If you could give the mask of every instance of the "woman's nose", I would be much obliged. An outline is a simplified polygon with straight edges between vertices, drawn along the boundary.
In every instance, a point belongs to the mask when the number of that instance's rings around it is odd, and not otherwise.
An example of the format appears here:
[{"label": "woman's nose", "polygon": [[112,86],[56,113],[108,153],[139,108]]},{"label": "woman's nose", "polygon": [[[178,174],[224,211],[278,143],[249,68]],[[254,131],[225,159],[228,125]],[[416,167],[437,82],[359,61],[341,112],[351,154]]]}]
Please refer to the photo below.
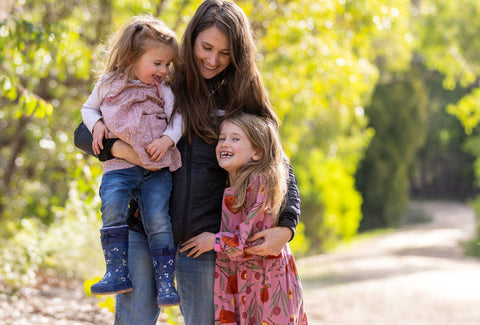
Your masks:
[{"label": "woman's nose", "polygon": [[218,55],[216,54],[212,54],[207,58],[207,61],[211,66],[215,66],[218,60]]}]

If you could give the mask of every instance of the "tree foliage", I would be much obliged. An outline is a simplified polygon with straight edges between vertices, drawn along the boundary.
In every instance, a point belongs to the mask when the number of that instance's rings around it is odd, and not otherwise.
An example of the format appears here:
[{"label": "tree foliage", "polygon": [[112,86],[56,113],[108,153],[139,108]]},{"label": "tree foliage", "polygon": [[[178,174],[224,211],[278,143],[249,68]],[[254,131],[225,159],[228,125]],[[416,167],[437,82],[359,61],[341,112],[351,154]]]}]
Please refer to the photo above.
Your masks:
[{"label": "tree foliage", "polygon": [[[355,174],[374,134],[382,134],[385,126],[367,118],[366,109],[378,112],[375,116],[395,128],[392,117],[412,127],[422,125],[424,118],[421,111],[414,111],[413,106],[421,103],[422,83],[407,73],[413,58],[418,57],[427,68],[441,72],[445,77],[444,84],[448,89],[457,83],[473,89],[478,73],[476,37],[478,4],[474,1],[461,0],[461,5],[447,0],[408,1],[404,0],[288,0],[256,1],[237,0],[251,20],[257,39],[259,66],[275,109],[282,121],[281,134],[285,151],[290,158],[299,183],[302,200],[302,231],[296,238],[318,250],[324,250],[355,234],[362,217],[362,194],[366,200],[370,191],[388,192],[374,185],[363,188],[361,193],[356,189]],[[0,216],[2,238],[12,238],[30,219],[48,229],[55,224],[68,224],[73,210],[64,208],[82,202],[85,209],[77,212],[80,219],[93,211],[98,216],[98,199],[96,194],[102,168],[99,162],[80,153],[73,145],[73,131],[80,121],[80,108],[90,92],[95,81],[95,71],[106,37],[133,15],[150,13],[161,18],[181,36],[187,23],[199,4],[200,0],[91,0],[75,1],[41,0],[23,1],[13,2],[8,14],[0,15]],[[421,138],[402,138],[402,132],[391,134],[386,132],[389,142],[371,143],[378,148],[385,146],[385,155],[376,157],[382,162],[388,155],[398,161],[402,152],[410,159],[411,154],[405,141],[416,141]],[[458,115],[473,130],[478,122],[475,107],[479,94],[472,90],[471,95],[449,109]],[[390,98],[377,95],[392,89],[399,94]],[[400,178],[406,177],[408,168],[399,166]],[[404,79],[392,79],[386,83],[382,76],[400,76]],[[396,183],[403,191],[405,184],[403,179]],[[72,189],[79,195],[71,196]]]},{"label": "tree foliage", "polygon": [[305,230],[312,247],[322,250],[330,248],[340,240],[347,239],[355,234],[362,216],[360,208],[362,200],[355,186],[355,172],[373,133],[368,127],[363,107],[368,103],[379,75],[378,61],[392,69],[401,69],[409,64],[412,44],[409,39],[398,35],[408,34],[408,21],[402,18],[408,15],[409,1],[303,1],[299,0],[245,4],[241,3],[252,18],[259,38],[259,45],[263,74],[275,108],[283,123],[281,131],[285,149],[292,162],[299,180],[302,199],[302,220],[306,225]]},{"label": "tree foliage", "polygon": [[[375,63],[379,58],[396,68],[409,61],[409,43],[394,36],[407,33],[408,25],[401,17],[408,11],[408,1],[371,1],[303,1],[237,1],[250,18],[257,37],[260,66],[275,108],[283,122],[282,134],[285,150],[291,159],[298,177],[303,200],[302,220],[307,226],[307,237],[315,238],[314,244],[329,245],[355,234],[361,215],[360,210],[361,198],[354,185],[354,173],[371,136],[363,110],[370,97],[378,76],[378,69]],[[91,89],[95,76],[93,69],[99,57],[99,50],[108,35],[131,15],[149,13],[158,15],[180,34],[200,1],[102,1],[96,0],[65,2],[47,1],[14,2],[10,15],[0,24],[2,50],[0,55],[2,120],[2,199],[0,203],[1,220],[16,224],[24,218],[40,219],[46,226],[58,221],[54,207],[66,205],[68,189],[73,186],[79,189],[86,204],[92,203],[100,172],[99,163],[80,154],[72,145],[72,132],[80,120],[79,109]]]},{"label": "tree foliage", "polygon": [[473,166],[474,156],[465,150],[465,145],[468,139],[460,122],[456,117],[448,113],[445,108],[449,105],[455,103],[469,92],[469,88],[457,87],[453,90],[446,90],[442,85],[442,75],[438,72],[426,70],[422,65],[420,71],[428,91],[427,95],[429,99],[425,143],[416,156],[410,180],[410,192],[413,197],[428,199],[434,198],[457,199],[462,200],[466,198],[471,198],[475,195]]},{"label": "tree foliage", "polygon": [[[459,87],[466,89],[468,93],[455,103],[447,105],[447,112],[457,117],[462,124],[468,137],[465,141],[464,149],[476,158],[474,165],[474,172],[476,176],[478,187],[480,176],[480,152],[479,148],[480,138],[477,127],[480,121],[480,93],[478,80],[480,76],[480,41],[477,36],[480,25],[478,18],[480,10],[480,2],[472,0],[462,0],[454,2],[446,0],[422,0],[416,7],[415,12],[419,19],[415,27],[420,43],[418,51],[425,59],[425,64],[429,69],[441,72],[444,76],[443,85],[446,89],[453,90]],[[474,205],[477,211],[477,219],[480,214],[479,207],[480,197]],[[478,251],[477,238],[472,245],[477,246],[473,251]],[[480,229],[476,236],[480,238]]]},{"label": "tree foliage", "polygon": [[397,76],[381,82],[376,87],[371,104],[367,108],[367,114],[370,118],[370,125],[376,131],[357,175],[359,187],[364,199],[363,210],[362,229],[370,229],[397,226],[401,217],[407,206],[408,199],[409,177],[416,153],[423,143],[426,136],[427,106],[428,99],[426,89],[421,79],[413,73]]}]

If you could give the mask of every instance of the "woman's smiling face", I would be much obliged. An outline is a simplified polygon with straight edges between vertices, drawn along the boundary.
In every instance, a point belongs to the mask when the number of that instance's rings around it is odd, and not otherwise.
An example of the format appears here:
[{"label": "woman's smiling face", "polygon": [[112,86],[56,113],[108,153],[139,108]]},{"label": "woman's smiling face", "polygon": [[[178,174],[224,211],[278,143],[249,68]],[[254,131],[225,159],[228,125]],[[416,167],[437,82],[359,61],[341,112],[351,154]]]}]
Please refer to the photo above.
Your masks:
[{"label": "woman's smiling face", "polygon": [[226,69],[231,62],[229,38],[225,33],[215,26],[212,26],[200,32],[194,42],[194,46],[193,53],[197,67],[204,79],[211,79],[213,78]]}]

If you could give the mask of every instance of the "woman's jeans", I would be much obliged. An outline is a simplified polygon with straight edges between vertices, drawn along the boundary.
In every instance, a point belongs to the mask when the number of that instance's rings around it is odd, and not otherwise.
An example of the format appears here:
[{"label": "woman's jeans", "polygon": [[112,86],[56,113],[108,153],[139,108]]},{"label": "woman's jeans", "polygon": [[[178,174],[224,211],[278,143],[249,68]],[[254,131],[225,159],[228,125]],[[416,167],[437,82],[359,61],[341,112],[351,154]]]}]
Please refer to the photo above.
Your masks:
[{"label": "woman's jeans", "polygon": [[[115,325],[134,325],[138,324],[147,325],[155,325],[160,311],[156,302],[156,287],[149,252],[149,247],[146,237],[138,232],[130,231],[129,236],[129,258],[128,262],[133,284],[133,292],[118,294],[116,301]],[[175,268],[176,276],[176,287],[181,299],[180,308],[186,325],[214,325],[213,292],[215,261],[215,251],[210,251],[195,259],[177,251]]]},{"label": "woman's jeans", "polygon": [[172,185],[172,176],[167,167],[158,171],[150,171],[138,166],[134,167],[110,171],[103,175],[100,187],[100,195],[102,202],[101,207],[103,227],[126,225],[126,221],[128,214],[128,203],[131,198],[136,198],[142,212],[142,219],[145,231],[148,236],[151,251],[162,251],[165,247],[174,248],[173,241],[172,228],[169,215],[169,202]]}]

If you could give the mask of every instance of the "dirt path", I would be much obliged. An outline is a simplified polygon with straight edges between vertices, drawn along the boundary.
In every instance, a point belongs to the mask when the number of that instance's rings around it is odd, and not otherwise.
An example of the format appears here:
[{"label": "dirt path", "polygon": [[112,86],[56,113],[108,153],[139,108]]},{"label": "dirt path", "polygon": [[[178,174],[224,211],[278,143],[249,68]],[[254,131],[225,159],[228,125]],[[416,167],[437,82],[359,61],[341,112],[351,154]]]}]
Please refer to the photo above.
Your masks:
[{"label": "dirt path", "polygon": [[459,243],[472,237],[475,229],[473,211],[464,204],[453,202],[424,202],[416,204],[432,218],[431,222],[421,224],[372,238],[332,254],[301,259],[298,263],[304,285],[306,308],[312,324],[392,325],[396,324],[409,325],[459,325],[480,324],[480,260],[464,257]]},{"label": "dirt path", "polygon": [[[297,261],[304,286],[306,305],[311,325],[335,324],[340,325],[480,325],[480,260],[464,257],[458,243],[472,237],[475,228],[473,212],[464,204],[452,202],[424,202],[418,206],[426,211],[432,218],[431,222],[417,225],[368,239],[328,255],[305,258]],[[97,308],[98,300],[85,296],[81,281],[64,281],[46,277],[36,286],[23,288],[13,296],[5,294],[0,281],[0,324],[16,325],[57,324],[77,325],[88,324],[102,325],[113,324],[113,315],[105,309]]]}]

